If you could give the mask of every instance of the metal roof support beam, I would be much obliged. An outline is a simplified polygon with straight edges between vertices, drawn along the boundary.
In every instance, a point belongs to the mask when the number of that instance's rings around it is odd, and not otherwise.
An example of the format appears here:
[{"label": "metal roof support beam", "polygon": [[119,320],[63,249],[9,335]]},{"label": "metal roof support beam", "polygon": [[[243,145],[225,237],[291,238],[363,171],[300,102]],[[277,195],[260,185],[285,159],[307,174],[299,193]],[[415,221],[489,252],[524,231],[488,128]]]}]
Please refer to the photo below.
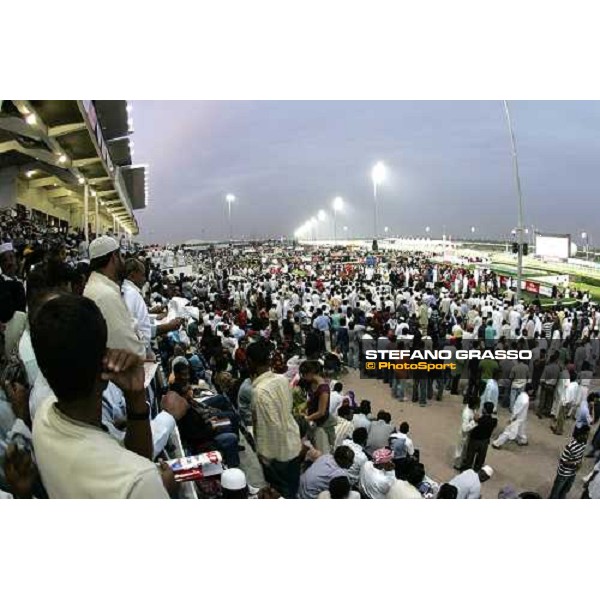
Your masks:
[{"label": "metal roof support beam", "polygon": [[77,168],[92,165],[101,162],[101,158],[97,156],[94,157],[79,159],[72,161],[72,165]]},{"label": "metal roof support beam", "polygon": [[40,149],[27,148],[23,146],[16,140],[11,141],[0,144],[0,154],[11,151],[15,151],[51,165],[56,166],[68,167],[70,162],[69,158],[63,163],[59,162],[59,157],[51,152]]},{"label": "metal roof support beam", "polygon": [[81,204],[81,198],[65,198],[61,199],[55,199],[50,201],[55,205],[62,206],[67,206]]},{"label": "metal roof support beam", "polygon": [[72,133],[83,131],[87,128],[85,124],[82,120],[81,122],[65,124],[49,128],[48,131],[49,136],[58,137]]},{"label": "metal roof support beam", "polygon": [[58,177],[53,176],[51,177],[46,177],[29,181],[29,186],[33,188],[38,188],[45,187],[53,185],[60,185],[63,183]]},{"label": "metal roof support beam", "polygon": [[59,188],[57,189],[53,189],[48,191],[47,194],[48,198],[57,198],[69,196],[74,196],[78,195],[74,192],[70,190],[63,188]]},{"label": "metal roof support beam", "polygon": [[46,141],[46,137],[43,133],[42,129],[33,127],[21,119],[13,116],[0,116],[0,129],[17,135],[38,141]]}]

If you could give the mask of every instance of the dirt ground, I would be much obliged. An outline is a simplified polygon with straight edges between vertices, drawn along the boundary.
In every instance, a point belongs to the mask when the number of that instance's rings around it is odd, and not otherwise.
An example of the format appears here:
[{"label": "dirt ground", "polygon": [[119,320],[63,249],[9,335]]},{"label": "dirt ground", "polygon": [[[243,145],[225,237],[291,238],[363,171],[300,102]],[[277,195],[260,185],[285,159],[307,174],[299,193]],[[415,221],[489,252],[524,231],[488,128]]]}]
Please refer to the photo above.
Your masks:
[{"label": "dirt ground", "polygon": [[[420,456],[429,476],[440,483],[449,481],[458,472],[451,466],[458,437],[462,407],[462,396],[453,396],[445,391],[442,401],[432,401],[425,407],[412,403],[412,387],[409,381],[406,394],[408,400],[401,402],[391,397],[390,387],[376,379],[361,379],[357,370],[352,370],[341,378],[345,391],[354,390],[357,402],[365,398],[371,401],[373,414],[382,409],[391,413],[393,424],[397,426],[403,421],[410,423],[410,433],[416,448],[420,448]],[[497,498],[498,491],[505,485],[510,484],[518,491],[536,491],[545,499],[549,495],[555,476],[559,457],[572,431],[573,421],[566,421],[564,436],[559,436],[550,432],[550,419],[540,420],[530,406],[527,427],[529,445],[521,447],[509,442],[499,450],[489,447],[486,461],[494,470],[494,477],[482,486],[482,498]],[[579,498],[582,492],[581,477],[588,474],[594,463],[586,458],[568,497]],[[502,431],[509,418],[508,410],[499,408],[499,423],[494,433],[494,438]]]}]

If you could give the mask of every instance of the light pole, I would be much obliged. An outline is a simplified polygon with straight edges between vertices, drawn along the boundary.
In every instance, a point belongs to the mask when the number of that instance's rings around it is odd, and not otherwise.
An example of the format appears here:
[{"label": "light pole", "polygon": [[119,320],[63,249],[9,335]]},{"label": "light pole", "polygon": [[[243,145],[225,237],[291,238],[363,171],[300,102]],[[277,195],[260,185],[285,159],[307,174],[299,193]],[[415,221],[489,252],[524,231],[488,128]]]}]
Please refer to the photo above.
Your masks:
[{"label": "light pole", "polygon": [[376,241],[378,236],[377,219],[377,186],[383,182],[385,178],[385,167],[382,162],[378,162],[372,169],[371,175],[372,177],[374,193],[374,241]]},{"label": "light pole", "polygon": [[386,235],[389,231],[389,228],[390,227],[386,226],[384,228],[384,232]]},{"label": "light pole", "polygon": [[586,249],[586,260],[589,260],[589,245],[588,236],[587,232],[582,232],[581,235],[582,239]]},{"label": "light pole", "polygon": [[229,234],[229,238],[231,242],[233,240],[232,229],[231,210],[231,206],[233,202],[234,202],[236,198],[233,194],[227,194],[226,196],[226,200],[228,207],[228,212]]},{"label": "light pole", "polygon": [[518,161],[515,137],[513,130],[507,101],[503,101],[506,115],[507,123],[511,140],[515,179],[518,199],[518,224],[517,228],[518,240],[517,284],[516,299],[517,303],[520,299],[521,291],[523,256],[523,205],[521,185],[519,173]]},{"label": "light pole", "polygon": [[345,235],[345,238],[347,238],[348,230],[348,226],[343,226],[343,230]]},{"label": "light pole", "polygon": [[310,220],[310,224],[312,229],[313,235],[313,241],[316,241],[317,237],[316,233],[318,221],[317,220],[314,216]]},{"label": "light pole", "polygon": [[334,220],[334,242],[337,242],[337,215],[338,211],[342,210],[343,206],[343,199],[339,196],[334,198],[333,202]]}]

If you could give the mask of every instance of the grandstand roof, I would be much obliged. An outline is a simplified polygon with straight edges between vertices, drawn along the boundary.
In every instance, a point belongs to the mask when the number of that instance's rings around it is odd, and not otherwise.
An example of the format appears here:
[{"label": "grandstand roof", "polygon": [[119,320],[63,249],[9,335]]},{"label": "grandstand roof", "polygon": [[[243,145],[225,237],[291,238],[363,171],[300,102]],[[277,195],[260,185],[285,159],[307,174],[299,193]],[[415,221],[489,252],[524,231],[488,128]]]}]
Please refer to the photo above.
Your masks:
[{"label": "grandstand roof", "polygon": [[52,203],[66,205],[84,202],[84,186],[88,184],[90,192],[90,210],[96,197],[99,202],[99,210],[107,216],[114,216],[124,228],[135,234],[139,229],[133,211],[147,206],[147,167],[132,165],[132,144],[129,137],[133,130],[127,103],[123,100],[99,101],[71,100],[0,100],[0,170],[12,169],[31,186],[45,188]]}]

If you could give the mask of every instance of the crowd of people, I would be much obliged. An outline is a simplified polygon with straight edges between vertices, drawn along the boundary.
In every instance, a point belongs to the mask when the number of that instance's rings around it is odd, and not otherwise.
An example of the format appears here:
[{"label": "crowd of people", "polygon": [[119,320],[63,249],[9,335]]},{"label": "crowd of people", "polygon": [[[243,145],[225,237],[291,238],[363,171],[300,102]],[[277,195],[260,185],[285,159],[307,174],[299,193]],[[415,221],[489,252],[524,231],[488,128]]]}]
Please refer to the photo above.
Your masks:
[{"label": "crowd of people", "polygon": [[[153,247],[133,249],[114,235],[88,236],[43,232],[4,221],[0,249],[0,299],[3,345],[0,408],[0,496],[20,498],[178,498],[182,491],[167,461],[175,435],[187,456],[218,450],[225,470],[218,481],[201,480],[194,484],[198,496],[216,498],[374,499],[481,498],[483,484],[495,475],[487,460],[489,445],[498,451],[510,443],[526,446],[530,404],[557,437],[568,434],[549,497],[566,498],[586,460],[589,464],[583,496],[599,498],[600,435],[596,426],[600,413],[595,383],[599,357],[600,310],[583,293],[577,306],[568,309],[557,303],[546,310],[538,297],[518,302],[513,288],[485,265],[452,265],[433,253],[388,251],[376,254],[360,248],[306,248],[277,241],[196,251]],[[427,471],[407,421],[396,423],[385,409],[372,415],[371,398],[359,398],[345,386],[344,375],[350,368],[380,380],[379,393],[398,402],[411,401],[425,408],[451,394],[464,399],[455,454],[456,476],[444,483]],[[456,369],[412,374],[391,368],[372,373],[364,370],[364,351],[375,348],[380,350],[433,348],[450,350]],[[532,360],[458,359],[455,352],[462,348],[531,349]],[[506,486],[500,498],[532,498],[540,495]],[[498,429],[499,412],[510,413],[508,426]]]}]

